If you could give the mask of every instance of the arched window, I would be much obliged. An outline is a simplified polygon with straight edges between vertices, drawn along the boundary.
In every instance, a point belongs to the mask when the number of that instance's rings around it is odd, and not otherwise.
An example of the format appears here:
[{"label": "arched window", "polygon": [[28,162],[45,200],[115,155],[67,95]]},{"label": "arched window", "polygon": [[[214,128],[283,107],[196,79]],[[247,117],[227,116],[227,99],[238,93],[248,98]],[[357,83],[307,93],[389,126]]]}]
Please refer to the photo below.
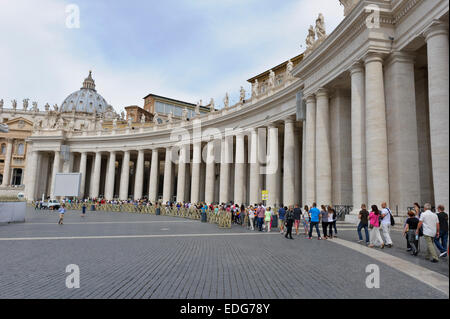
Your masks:
[{"label": "arched window", "polygon": [[17,154],[20,155],[24,155],[24,150],[25,152],[24,145],[25,144],[21,143],[18,145],[18,149]]},{"label": "arched window", "polygon": [[1,144],[1,154],[4,155],[6,154],[6,144]]}]

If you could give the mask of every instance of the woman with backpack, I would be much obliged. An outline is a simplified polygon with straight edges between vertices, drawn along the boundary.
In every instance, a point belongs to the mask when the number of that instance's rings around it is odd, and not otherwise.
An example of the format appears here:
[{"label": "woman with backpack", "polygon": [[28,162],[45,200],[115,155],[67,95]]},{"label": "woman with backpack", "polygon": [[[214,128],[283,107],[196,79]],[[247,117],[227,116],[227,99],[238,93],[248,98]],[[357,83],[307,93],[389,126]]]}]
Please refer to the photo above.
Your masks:
[{"label": "woman with backpack", "polygon": [[379,211],[377,206],[376,205],[372,205],[371,207],[371,211],[369,215],[369,219],[370,239],[370,243],[369,247],[372,248],[379,245],[382,250],[384,247],[384,243],[381,237],[380,230],[380,221],[379,219],[380,215],[380,211]]},{"label": "woman with backpack", "polygon": [[404,229],[403,234],[407,239],[412,251],[412,255],[417,256],[418,252],[418,244],[419,240],[418,235],[416,237],[416,233],[419,222],[419,220],[416,216],[414,211],[410,210],[408,213],[409,218],[406,221]]}]

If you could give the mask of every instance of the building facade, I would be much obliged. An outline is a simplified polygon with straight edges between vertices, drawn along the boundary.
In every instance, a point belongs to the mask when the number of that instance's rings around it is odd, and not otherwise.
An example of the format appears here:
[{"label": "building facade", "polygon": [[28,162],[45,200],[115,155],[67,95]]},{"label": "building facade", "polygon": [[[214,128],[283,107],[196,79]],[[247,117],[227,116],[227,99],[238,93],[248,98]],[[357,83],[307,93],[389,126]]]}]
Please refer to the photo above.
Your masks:
[{"label": "building facade", "polygon": [[[54,173],[61,171],[82,173],[81,196],[128,199],[148,197],[151,201],[232,202],[247,204],[261,203],[263,190],[268,191],[269,197],[266,204],[270,206],[316,203],[353,206],[356,212],[362,203],[380,205],[383,201],[402,214],[415,202],[449,205],[448,174],[448,111],[449,107],[448,78],[448,1],[442,0],[352,0],[340,2],[344,5],[345,18],[331,34],[326,35],[322,15],[317,19],[315,29],[311,26],[307,40],[307,49],[296,64],[291,61],[275,72],[271,70],[262,90],[259,82],[253,81],[252,98],[202,115],[199,111],[189,121],[184,117],[163,122],[145,123],[131,130],[130,126],[78,131],[61,127],[35,128],[27,141],[32,146],[27,148],[26,193],[28,200],[40,198],[42,194],[51,196]],[[61,160],[60,149],[63,144],[70,148],[70,158],[66,163]]]}]

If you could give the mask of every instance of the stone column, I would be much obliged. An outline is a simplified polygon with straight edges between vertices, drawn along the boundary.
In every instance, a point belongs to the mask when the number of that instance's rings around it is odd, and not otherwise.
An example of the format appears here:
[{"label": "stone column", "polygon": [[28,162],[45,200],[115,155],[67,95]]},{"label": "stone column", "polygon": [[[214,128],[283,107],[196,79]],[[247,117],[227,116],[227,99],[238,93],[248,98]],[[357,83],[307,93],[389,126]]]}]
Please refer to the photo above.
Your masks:
[{"label": "stone column", "polygon": [[296,204],[295,197],[295,180],[296,174],[295,163],[298,159],[294,157],[296,154],[295,149],[298,149],[298,145],[295,145],[295,130],[294,123],[295,123],[293,119],[285,119],[284,142],[284,159],[283,182],[283,205],[288,206]]},{"label": "stone column", "polygon": [[167,147],[166,150],[165,165],[164,174],[163,195],[163,203],[166,203],[167,201],[171,201],[172,189],[172,152],[170,147]]},{"label": "stone column", "polygon": [[250,154],[249,158],[250,168],[250,185],[249,196],[250,206],[261,202],[261,186],[260,165],[258,155],[258,145],[259,147],[258,133],[255,128],[251,128],[250,131],[251,134],[250,139]]},{"label": "stone column", "polygon": [[316,202],[316,132],[316,99],[314,95],[309,95],[306,99],[306,118],[304,140],[305,138],[305,151],[303,155],[304,159],[304,184],[302,187],[304,190],[305,197],[303,201],[305,205],[311,206],[313,202]]},{"label": "stone column", "polygon": [[81,173],[80,192],[80,196],[83,200],[84,199],[85,193],[86,178],[87,168],[87,153],[82,151],[80,161],[80,165],[79,172]]},{"label": "stone column", "polygon": [[382,202],[389,203],[388,156],[387,141],[385,96],[383,72],[383,60],[381,55],[376,53],[369,53],[365,59],[365,106],[366,128],[366,165],[368,200],[368,205],[376,205],[380,206]]},{"label": "stone column", "polygon": [[97,151],[95,155],[94,166],[94,171],[92,189],[90,197],[93,198],[98,198],[99,194],[100,187],[100,183],[101,165],[102,156],[101,152]]},{"label": "stone column", "polygon": [[[280,167],[278,157],[279,157],[278,144],[278,128],[273,124],[268,125],[268,160],[266,168],[266,174],[267,188],[269,195],[267,203],[267,207],[268,206],[273,208],[280,205],[280,186],[279,175]],[[294,187],[294,185],[291,186]]]},{"label": "stone column", "polygon": [[7,145],[5,161],[4,166],[3,177],[2,186],[8,186],[10,185],[10,181],[11,163],[13,140],[8,138],[7,141]]},{"label": "stone column", "polygon": [[230,184],[231,180],[230,171],[230,167],[233,161],[233,140],[232,136],[226,136],[221,143],[221,153],[220,176],[220,184],[219,203],[225,203],[230,201]]},{"label": "stone column", "polygon": [[112,200],[114,197],[115,173],[116,151],[111,151],[109,157],[108,168],[106,173],[107,173],[105,189],[105,199],[108,200]]},{"label": "stone column", "polygon": [[177,202],[183,203],[185,201],[186,171],[186,165],[189,161],[189,145],[184,144],[180,146],[180,151],[178,169],[177,193]]},{"label": "stone column", "polygon": [[138,150],[138,156],[136,166],[135,178],[134,197],[135,200],[140,200],[143,196],[143,188],[144,168],[144,150]]},{"label": "stone column", "polygon": [[66,162],[64,159],[63,166],[63,172],[66,173],[72,173],[73,169],[74,159],[74,154],[75,153],[71,152],[69,154],[69,158]]},{"label": "stone column", "polygon": [[212,140],[207,143],[206,171],[205,182],[205,200],[206,204],[212,204],[214,201],[215,171],[215,167],[214,144],[214,140]]},{"label": "stone column", "polygon": [[330,131],[330,124],[329,101],[328,91],[325,89],[320,89],[316,94],[317,103],[316,133],[316,189],[317,205],[330,205],[332,202],[332,180],[331,176]]},{"label": "stone column", "polygon": [[[420,198],[420,178],[416,106],[414,70],[414,56],[401,52],[393,52],[389,58],[385,66],[385,81],[386,111],[388,139],[389,178],[390,200],[390,204],[393,208],[398,207],[399,212],[406,216],[408,206],[409,207]],[[407,123],[405,126],[399,123]]]},{"label": "stone column", "polygon": [[191,194],[191,203],[195,204],[199,202],[200,198],[199,194],[200,190],[200,176],[201,154],[201,142],[195,142],[193,145],[193,152],[192,171]]},{"label": "stone column", "polygon": [[40,154],[36,151],[33,151],[31,155],[31,160],[29,169],[30,169],[29,177],[29,182],[27,186],[27,201],[31,201],[36,199],[35,195],[37,187],[37,183],[39,183],[38,179],[37,178],[37,170],[39,159]]},{"label": "stone column", "polygon": [[54,190],[55,192],[55,184],[56,174],[60,172],[61,166],[61,164],[60,151],[55,151],[54,154],[54,159],[53,163],[52,176],[50,193],[50,197],[51,199],[55,199]]},{"label": "stone column", "polygon": [[330,148],[332,156],[331,166],[332,170],[332,205],[352,205],[352,172],[351,149],[351,95],[349,90],[339,88],[334,90],[333,95],[330,100],[330,138],[331,146]]},{"label": "stone column", "polygon": [[157,198],[158,194],[158,182],[159,166],[159,162],[158,149],[153,149],[152,151],[151,168],[150,172],[149,193],[149,199],[151,202],[155,202],[159,199]]},{"label": "stone column", "polygon": [[361,205],[364,204],[369,205],[367,197],[366,161],[365,122],[365,79],[364,68],[361,63],[355,63],[351,69],[351,131],[352,163],[352,182],[353,214],[359,213]]},{"label": "stone column", "polygon": [[121,173],[120,184],[119,196],[120,200],[127,200],[128,198],[129,183],[130,165],[130,151],[126,149],[123,156]]},{"label": "stone column", "polygon": [[246,178],[245,149],[245,142],[243,133],[238,133],[236,136],[236,145],[235,168],[234,191],[234,202],[240,205],[244,204],[244,186],[246,183]]},{"label": "stone column", "polygon": [[436,205],[444,205],[448,210],[449,204],[449,37],[448,24],[437,21],[425,32],[427,45],[428,61],[429,97],[430,131],[434,191]]}]

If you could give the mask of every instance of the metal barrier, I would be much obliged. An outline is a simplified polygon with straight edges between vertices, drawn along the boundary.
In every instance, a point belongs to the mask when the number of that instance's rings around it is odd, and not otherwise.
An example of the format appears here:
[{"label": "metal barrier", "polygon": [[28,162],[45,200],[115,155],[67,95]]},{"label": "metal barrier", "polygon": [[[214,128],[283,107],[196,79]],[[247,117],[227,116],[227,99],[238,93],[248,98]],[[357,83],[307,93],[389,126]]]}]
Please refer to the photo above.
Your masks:
[{"label": "metal barrier", "polygon": [[[156,207],[154,206],[137,204],[139,205],[125,203],[127,204],[102,204],[90,202],[84,203],[84,204],[88,210],[93,204],[96,211],[113,212],[121,213],[121,212],[156,215]],[[160,208],[161,215],[166,216],[176,217],[194,220],[201,220],[201,210],[196,208],[172,207],[161,205]],[[231,212],[221,211],[216,214],[213,210],[207,209],[207,222],[211,224],[217,224],[221,228],[231,228],[232,217]],[[71,203],[65,203],[66,209],[71,210],[82,210],[83,203]]]},{"label": "metal barrier", "polygon": [[335,209],[336,213],[336,217],[338,221],[341,221],[345,220],[345,215],[350,214],[353,209],[353,206],[347,205],[334,205],[333,208]]}]

